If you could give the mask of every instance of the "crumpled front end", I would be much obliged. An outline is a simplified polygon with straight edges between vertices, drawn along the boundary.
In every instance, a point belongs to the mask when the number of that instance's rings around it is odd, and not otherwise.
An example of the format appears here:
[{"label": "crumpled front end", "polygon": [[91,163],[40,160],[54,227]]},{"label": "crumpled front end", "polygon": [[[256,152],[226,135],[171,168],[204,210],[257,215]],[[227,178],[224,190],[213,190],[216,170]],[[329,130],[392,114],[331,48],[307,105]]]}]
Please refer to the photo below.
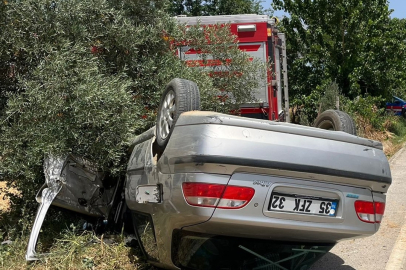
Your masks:
[{"label": "crumpled front end", "polygon": [[41,254],[37,254],[35,250],[39,234],[47,212],[51,205],[60,207],[90,216],[107,218],[112,207],[114,198],[117,191],[118,182],[109,180],[102,171],[98,170],[94,164],[85,159],[74,156],[70,154],[60,156],[50,156],[44,159],[44,165],[45,183],[41,188],[37,194],[36,199],[39,204],[39,206],[30,237],[26,255],[26,260],[38,260]]}]

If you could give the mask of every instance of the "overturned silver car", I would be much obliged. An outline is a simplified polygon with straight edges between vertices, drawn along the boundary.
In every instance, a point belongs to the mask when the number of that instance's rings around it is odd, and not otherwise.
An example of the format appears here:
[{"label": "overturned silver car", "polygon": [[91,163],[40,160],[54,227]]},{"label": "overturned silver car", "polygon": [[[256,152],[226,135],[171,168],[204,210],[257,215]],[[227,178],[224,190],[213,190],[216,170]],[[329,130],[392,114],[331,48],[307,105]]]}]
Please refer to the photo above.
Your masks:
[{"label": "overturned silver car", "polygon": [[[306,269],[341,240],[369,236],[377,232],[384,213],[386,193],[391,183],[391,175],[389,165],[380,143],[345,133],[264,120],[246,118],[210,112],[198,111],[200,105],[198,87],[192,82],[175,78],[168,85],[162,97],[156,126],[134,139],[124,185],[109,182],[90,162],[71,155],[47,159],[44,168],[47,182],[36,198],[40,204],[27,251],[27,260],[37,259],[39,255],[34,252],[40,228],[48,207],[52,204],[89,215],[119,220],[125,207],[130,211],[138,241],[143,252],[153,265],[170,269]],[[123,193],[124,201],[117,200]]]}]

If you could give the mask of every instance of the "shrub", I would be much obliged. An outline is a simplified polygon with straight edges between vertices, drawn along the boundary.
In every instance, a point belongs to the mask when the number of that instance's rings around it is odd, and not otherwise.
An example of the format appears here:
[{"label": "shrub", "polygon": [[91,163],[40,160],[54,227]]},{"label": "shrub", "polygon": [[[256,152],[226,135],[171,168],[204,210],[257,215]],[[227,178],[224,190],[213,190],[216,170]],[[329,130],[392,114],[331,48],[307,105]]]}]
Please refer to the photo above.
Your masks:
[{"label": "shrub", "polygon": [[383,130],[384,128],[385,119],[386,119],[384,114],[385,110],[384,104],[384,100],[381,96],[375,97],[367,95],[364,97],[359,97],[354,100],[343,99],[343,104],[342,109],[355,117],[359,116],[365,119],[368,119],[369,123],[377,130]]},{"label": "shrub", "polygon": [[[203,33],[198,25],[187,32],[185,27],[178,25],[166,12],[168,1],[137,0],[133,1],[111,0],[62,0],[56,1],[44,0],[32,1],[0,1],[0,169],[8,183],[20,190],[21,197],[12,197],[15,202],[33,201],[35,192],[43,181],[42,162],[45,155],[70,152],[92,160],[104,170],[120,175],[126,166],[128,141],[130,137],[140,133],[154,125],[161,93],[168,82],[175,77],[179,77],[196,81],[201,90],[203,109],[227,112],[236,106],[236,102],[249,101],[252,97],[252,91],[258,84],[257,73],[266,74],[260,62],[248,60],[247,55],[238,49],[235,37],[231,35],[227,26],[209,28]],[[212,55],[222,63],[222,71],[217,73],[199,68],[190,68],[175,55],[176,45],[182,43],[204,51],[203,58]],[[36,204],[29,204],[27,209],[29,213]]]},{"label": "shrub", "polygon": [[312,91],[310,95],[297,97],[293,98],[293,106],[299,107],[299,116],[300,120],[298,122],[303,125],[311,126],[319,114],[324,111],[330,109],[339,109],[336,107],[340,92],[338,85],[334,82],[328,81],[321,86]]}]

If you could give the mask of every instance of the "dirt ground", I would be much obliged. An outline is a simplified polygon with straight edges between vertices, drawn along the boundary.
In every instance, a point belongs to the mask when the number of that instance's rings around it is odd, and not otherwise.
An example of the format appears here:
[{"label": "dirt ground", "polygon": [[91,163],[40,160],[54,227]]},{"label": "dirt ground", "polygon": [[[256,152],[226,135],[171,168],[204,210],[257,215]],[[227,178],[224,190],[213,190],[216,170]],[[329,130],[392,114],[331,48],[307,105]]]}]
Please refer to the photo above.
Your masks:
[{"label": "dirt ground", "polygon": [[0,212],[3,212],[8,210],[9,208],[9,202],[4,193],[3,189],[7,188],[6,187],[6,183],[0,181]]}]

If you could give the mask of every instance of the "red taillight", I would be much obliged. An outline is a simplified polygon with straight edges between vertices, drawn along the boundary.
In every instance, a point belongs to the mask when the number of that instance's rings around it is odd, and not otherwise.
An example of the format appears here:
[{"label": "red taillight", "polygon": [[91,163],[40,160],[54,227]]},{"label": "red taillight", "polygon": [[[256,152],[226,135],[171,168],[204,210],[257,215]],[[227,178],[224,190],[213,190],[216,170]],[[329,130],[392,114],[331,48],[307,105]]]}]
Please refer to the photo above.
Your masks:
[{"label": "red taillight", "polygon": [[382,219],[385,209],[385,203],[381,202],[375,202],[375,207],[376,215],[375,213],[376,219],[375,221],[378,223],[380,223]]},{"label": "red taillight", "polygon": [[191,205],[197,206],[212,207],[216,207],[221,196],[225,188],[225,185],[212,184],[204,183],[191,183],[183,183],[182,186],[183,191],[186,201]]},{"label": "red taillight", "polygon": [[222,197],[219,203],[218,208],[229,208],[236,209],[244,207],[251,200],[254,195],[255,191],[253,188],[236,186],[227,186],[223,196]]},{"label": "red taillight", "polygon": [[215,207],[227,209],[238,209],[244,207],[252,198],[255,192],[254,188],[235,186],[228,186],[219,184],[197,183],[192,183],[188,182],[182,184],[183,193],[188,204],[195,206],[208,207]]},{"label": "red taillight", "polygon": [[358,217],[361,221],[369,223],[380,223],[385,209],[385,203],[381,202],[356,201],[355,200],[354,206]]}]

